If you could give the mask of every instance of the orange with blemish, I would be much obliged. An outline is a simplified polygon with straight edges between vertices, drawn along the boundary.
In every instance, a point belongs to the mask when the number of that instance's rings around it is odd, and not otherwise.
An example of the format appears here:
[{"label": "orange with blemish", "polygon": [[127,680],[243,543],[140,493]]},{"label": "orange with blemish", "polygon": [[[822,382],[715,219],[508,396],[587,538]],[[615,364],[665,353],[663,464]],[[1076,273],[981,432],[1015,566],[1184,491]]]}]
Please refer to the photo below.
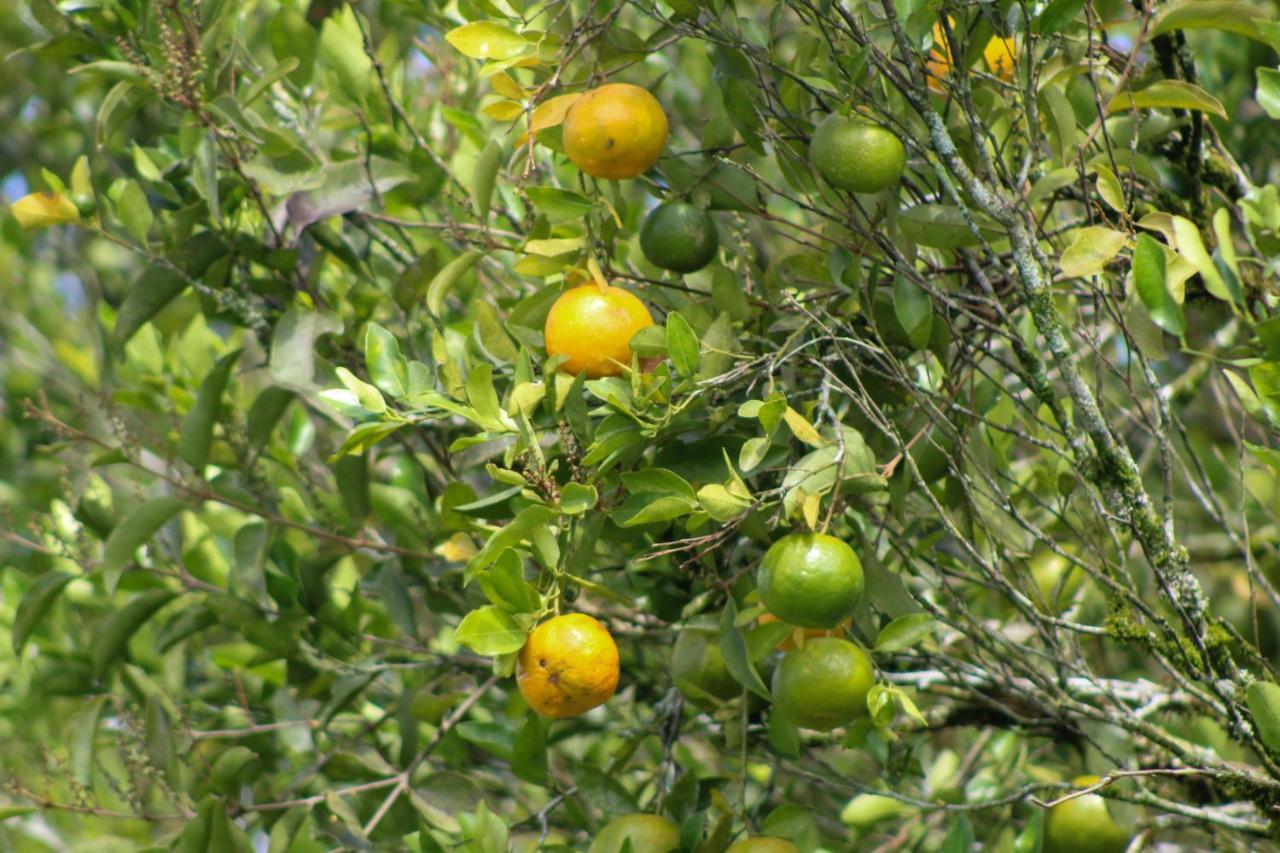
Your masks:
[{"label": "orange with blemish", "polygon": [[517,680],[519,691],[529,705],[542,716],[552,718],[577,716],[607,701],[616,691],[620,672],[618,649],[610,633],[600,622],[585,614],[577,613],[554,617],[539,625],[531,632],[519,654],[517,662]]}]

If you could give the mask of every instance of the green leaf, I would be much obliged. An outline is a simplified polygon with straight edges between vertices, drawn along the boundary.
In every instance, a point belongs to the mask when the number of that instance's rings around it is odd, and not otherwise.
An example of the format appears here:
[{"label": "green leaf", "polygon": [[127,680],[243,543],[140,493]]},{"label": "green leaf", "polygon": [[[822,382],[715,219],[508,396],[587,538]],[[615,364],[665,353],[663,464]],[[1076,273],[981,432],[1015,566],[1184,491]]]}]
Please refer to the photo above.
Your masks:
[{"label": "green leaf", "polygon": [[879,631],[875,644],[874,651],[887,653],[901,651],[915,645],[932,633],[936,623],[927,613],[911,613],[894,619]]},{"label": "green leaf", "polygon": [[1232,0],[1176,0],[1161,6],[1152,20],[1149,37],[1153,38],[1178,29],[1213,29],[1245,36],[1270,46],[1271,42],[1257,23],[1268,18],[1267,10],[1255,3]]},{"label": "green leaf", "polygon": [[129,290],[117,314],[113,337],[113,342],[117,352],[123,352],[124,346],[135,333],[187,287],[187,280],[175,270],[160,266],[154,266],[147,269]]},{"label": "green leaf", "polygon": [[1249,685],[1246,691],[1247,703],[1260,739],[1272,753],[1280,753],[1280,685],[1268,682],[1256,681]]},{"label": "green leaf", "polygon": [[531,47],[531,42],[525,37],[502,25],[485,21],[466,24],[453,30],[446,34],[445,38],[455,49],[469,57],[479,59],[504,60],[519,56]]},{"label": "green leaf", "polygon": [[12,644],[15,655],[19,655],[31,633],[40,623],[67,584],[74,579],[74,575],[56,571],[48,571],[31,583],[19,602],[14,617],[12,632]]},{"label": "green leaf", "polygon": [[125,228],[140,242],[145,245],[154,218],[145,193],[137,182],[130,180],[125,183],[117,204],[117,214]]},{"label": "green leaf", "polygon": [[486,605],[472,611],[465,616],[455,632],[455,640],[482,655],[493,656],[514,653],[523,647],[527,634],[526,630],[518,624],[510,613],[494,605]]},{"label": "green leaf", "polygon": [[750,660],[747,643],[736,623],[738,613],[733,597],[729,596],[721,615],[719,637],[719,647],[727,669],[737,682],[768,701],[772,697]]},{"label": "green leaf", "polygon": [[473,195],[477,211],[478,221],[483,224],[487,222],[498,171],[501,165],[502,145],[497,139],[490,139],[476,161],[473,183]]},{"label": "green leaf", "polygon": [[255,450],[261,450],[269,440],[271,433],[294,396],[293,392],[287,389],[274,386],[269,386],[260,393],[251,406],[247,418],[247,429],[250,445]]},{"label": "green leaf", "polygon": [[803,754],[803,744],[798,727],[794,720],[775,704],[770,711],[769,720],[768,736],[770,744],[774,751],[785,757],[798,758]]},{"label": "green leaf", "polygon": [[135,552],[178,512],[188,506],[186,501],[172,497],[158,497],[148,501],[137,508],[122,522],[113,529],[105,545],[102,567],[104,583],[108,593],[114,593],[124,568],[134,559]]},{"label": "green leaf", "polygon": [[1076,230],[1073,242],[1063,253],[1060,260],[1061,269],[1067,275],[1073,277],[1088,277],[1101,272],[1105,265],[1121,251],[1127,241],[1127,236],[1115,230],[1099,226],[1088,226]]},{"label": "green leaf", "polygon": [[324,65],[333,71],[342,91],[359,103],[363,100],[374,76],[373,64],[365,50],[364,37],[354,9],[344,3],[341,9],[324,20],[319,38],[319,55]]},{"label": "green leaf", "polygon": [[629,527],[670,521],[688,514],[698,507],[696,501],[679,496],[671,495],[664,496],[649,492],[631,495],[613,514],[613,519],[620,527]]},{"label": "green leaf", "polygon": [[719,484],[708,484],[700,489],[697,496],[702,509],[714,520],[722,522],[727,521],[738,516],[752,505],[752,500],[730,492],[725,486]]},{"label": "green leaf", "polygon": [[220,358],[201,383],[195,403],[182,419],[180,437],[180,456],[202,475],[207,462],[212,442],[214,425],[220,410],[221,399],[241,350],[237,349]]},{"label": "green leaf", "polygon": [[314,373],[314,354],[316,342],[321,335],[336,333],[342,331],[342,322],[332,314],[293,308],[277,322],[273,337],[270,358],[270,374],[275,384],[288,388],[307,389],[312,385]]},{"label": "green leaf", "polygon": [[465,252],[450,262],[435,275],[427,287],[426,301],[428,308],[433,315],[439,316],[443,307],[445,298],[451,290],[460,280],[479,261],[483,253],[479,250],[473,249]]},{"label": "green leaf", "polygon": [[511,749],[511,772],[519,778],[536,785],[545,786],[549,784],[548,766],[547,727],[540,716],[531,713],[516,737]]},{"label": "green leaf", "polygon": [[1217,115],[1224,119],[1229,118],[1221,102],[1197,85],[1181,80],[1159,80],[1141,91],[1120,93],[1109,103],[1108,114],[1135,109],[1180,109],[1201,111]]},{"label": "green leaf", "polygon": [[395,337],[388,331],[377,323],[371,322],[366,327],[364,350],[366,368],[374,385],[385,394],[396,399],[405,396],[408,377],[407,365],[400,353],[399,345]]},{"label": "green leaf", "polygon": [[486,573],[480,576],[480,583],[490,601],[495,605],[510,613],[530,613],[536,610],[540,602],[540,598],[535,588],[525,580],[524,561],[515,549],[509,548],[503,552]]},{"label": "green leaf", "polygon": [[67,744],[68,756],[73,778],[84,790],[92,790],[95,761],[96,737],[101,713],[110,696],[105,693],[91,699],[73,718]]},{"label": "green leaf", "polygon": [[561,488],[560,509],[567,515],[580,515],[594,508],[598,500],[597,492],[594,486],[571,482]]},{"label": "green leaf", "polygon": [[418,630],[414,605],[408,590],[404,574],[397,562],[388,562],[379,573],[379,588],[383,603],[392,621],[408,638],[417,639]]},{"label": "green leaf", "polygon": [[125,654],[129,641],[139,628],[161,608],[175,598],[175,593],[168,590],[158,589],[138,595],[109,617],[100,631],[96,632],[93,648],[92,666],[95,677],[101,678],[114,663]]},{"label": "green leaf", "polygon": [[1270,68],[1260,67],[1256,69],[1257,83],[1255,97],[1259,104],[1271,119],[1280,119],[1280,70]]},{"label": "green leaf", "polygon": [[293,846],[294,842],[310,814],[310,806],[297,806],[290,809],[272,825],[269,840],[269,845],[267,853],[289,853]]},{"label": "green leaf", "polygon": [[685,377],[695,377],[700,365],[700,346],[695,332],[686,320],[675,310],[667,315],[666,329],[667,352],[678,372]]},{"label": "green leaf", "polygon": [[695,502],[697,498],[695,490],[684,478],[664,468],[648,468],[642,470],[622,473],[621,477],[624,487],[629,494],[653,493],[658,494],[672,494],[683,498],[690,502]]},{"label": "green leaf", "polygon": [[505,527],[491,535],[484,545],[468,562],[464,572],[464,579],[468,582],[481,570],[491,565],[506,549],[515,547],[531,538],[535,529],[546,524],[556,517],[556,512],[549,507],[538,505],[532,505],[521,510]]},{"label": "green leaf", "polygon": [[1164,330],[1180,337],[1185,333],[1185,321],[1182,309],[1168,288],[1165,255],[1159,243],[1147,233],[1140,233],[1134,250],[1133,276],[1139,297],[1150,314],[1153,321]]},{"label": "green leaf", "polygon": [[1079,19],[1079,15],[1085,4],[1085,0],[1051,0],[1037,18],[1037,28],[1042,35],[1050,35],[1064,29]]},{"label": "green leaf", "polygon": [[970,227],[962,211],[958,207],[936,204],[918,204],[899,213],[896,222],[903,235],[913,242],[926,247],[950,250],[980,244],[980,238]]},{"label": "green leaf", "polygon": [[1221,300],[1237,306],[1244,300],[1236,282],[1229,283],[1222,275],[1205,247],[1198,227],[1189,219],[1176,215],[1172,220],[1175,247],[1179,254],[1194,267],[1201,276],[1209,293]]},{"label": "green leaf", "polygon": [[552,223],[583,219],[594,207],[595,203],[587,196],[575,191],[554,187],[529,187],[526,192],[531,204]]},{"label": "green leaf", "polygon": [[894,282],[893,301],[895,316],[906,332],[913,346],[917,349],[923,349],[929,342],[933,319],[933,306],[929,294],[906,275],[897,275]]}]

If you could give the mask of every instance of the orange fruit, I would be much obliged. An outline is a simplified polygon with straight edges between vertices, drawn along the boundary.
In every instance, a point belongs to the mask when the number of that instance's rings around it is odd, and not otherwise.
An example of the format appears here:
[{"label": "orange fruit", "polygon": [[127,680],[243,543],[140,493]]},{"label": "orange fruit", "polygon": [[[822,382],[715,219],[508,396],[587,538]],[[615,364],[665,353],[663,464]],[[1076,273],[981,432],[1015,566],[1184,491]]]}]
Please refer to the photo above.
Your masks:
[{"label": "orange fruit", "polygon": [[[945,92],[942,81],[950,73],[952,62],[952,57],[949,45],[946,38],[946,32],[940,20],[933,26],[933,41],[935,46],[926,62],[926,82],[930,90],[939,93]],[[948,24],[954,33],[955,22],[954,18],[948,16]]]},{"label": "orange fruit", "polygon": [[867,714],[866,697],[874,683],[874,673],[870,659],[866,653],[845,639],[820,637],[807,641],[804,646],[786,654],[773,675],[772,690],[775,705],[802,727],[822,731],[828,731],[848,724]]},{"label": "orange fruit", "polygon": [[561,371],[574,374],[585,371],[590,378],[617,375],[631,362],[630,340],[638,331],[654,324],[649,311],[637,297],[622,288],[589,283],[568,290],[557,299],[549,312],[544,329],[545,344],[549,356],[566,355],[568,359],[559,366]]},{"label": "orange fruit", "polygon": [[818,123],[810,140],[809,159],[814,168],[832,185],[846,191],[860,193],[875,193],[891,188],[899,181],[905,168],[906,152],[901,140],[890,131],[863,119],[832,113]]},{"label": "orange fruit", "polygon": [[724,853],[799,853],[799,849],[791,842],[781,838],[766,836],[756,836],[739,841],[730,846]]},{"label": "orange fruit", "polygon": [[667,142],[668,122],[660,104],[648,90],[635,85],[614,83],[601,86],[586,93],[571,105],[563,122],[563,145],[568,158],[582,171],[596,177],[614,179],[632,178],[646,171],[657,161]]},{"label": "orange fruit", "polygon": [[862,597],[864,585],[863,571],[858,557],[846,543],[830,535],[814,532],[798,532],[787,535],[773,544],[764,555],[757,573],[757,586],[761,600],[769,612],[784,621],[803,628],[831,629],[850,616]]},{"label": "orange fruit", "polygon": [[618,817],[611,821],[597,834],[589,848],[588,853],[619,853],[626,842],[630,842],[632,853],[669,853],[678,849],[680,830],[675,822],[665,817],[649,814],[635,813]]},{"label": "orange fruit", "polygon": [[1002,80],[1007,81],[1012,81],[1016,73],[1016,43],[1014,37],[1004,38],[997,36],[993,36],[984,49],[984,60],[988,71]]},{"label": "orange fruit", "polygon": [[[1106,799],[1096,794],[1087,794],[1063,802],[1050,809],[1045,823],[1043,849],[1044,853],[1122,853],[1129,846],[1129,836],[1113,819],[1108,809]],[[1071,781],[1076,787],[1086,787],[1100,781],[1098,776],[1080,776]]]},{"label": "orange fruit", "polygon": [[[842,635],[843,625],[833,629],[801,628],[796,628],[777,644],[777,649],[784,652],[790,651],[798,647],[796,640],[796,633],[800,632],[805,641],[817,637],[838,637]],[[766,624],[779,621],[777,616],[767,612],[760,615],[758,620],[759,624]]]},{"label": "orange fruit", "polygon": [[603,703],[613,695],[619,682],[619,659],[617,647],[610,633],[600,622],[585,614],[576,613],[554,617],[540,624],[531,633],[519,653],[517,663],[517,679],[519,691],[529,705],[543,717],[560,718],[579,715]]}]

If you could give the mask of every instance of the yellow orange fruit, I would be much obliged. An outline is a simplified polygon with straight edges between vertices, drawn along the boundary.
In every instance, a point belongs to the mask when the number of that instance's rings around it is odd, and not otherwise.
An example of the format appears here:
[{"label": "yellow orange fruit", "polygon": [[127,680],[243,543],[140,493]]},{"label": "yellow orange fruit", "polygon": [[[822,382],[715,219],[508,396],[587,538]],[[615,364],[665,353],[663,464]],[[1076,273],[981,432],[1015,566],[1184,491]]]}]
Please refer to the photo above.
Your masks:
[{"label": "yellow orange fruit", "polygon": [[1013,37],[1005,38],[998,36],[993,36],[984,49],[984,60],[988,71],[995,76],[1005,81],[1012,81],[1016,73],[1016,43]]},{"label": "yellow orange fruit", "polygon": [[614,83],[601,86],[586,93],[570,106],[563,125],[563,141],[565,153],[578,168],[592,176],[613,179],[632,178],[646,171],[657,161],[667,143],[668,123],[661,105],[648,90],[635,85]]},{"label": "yellow orange fruit", "polygon": [[560,366],[560,370],[573,375],[585,371],[589,378],[617,375],[631,362],[630,340],[638,331],[653,324],[652,317],[643,303],[631,293],[619,287],[589,283],[568,290],[557,299],[549,312],[544,329],[545,345],[549,356],[564,355],[568,357]]},{"label": "yellow orange fruit", "polygon": [[678,849],[680,832],[677,824],[668,818],[651,814],[635,813],[618,817],[611,821],[597,834],[589,848],[588,853],[619,853],[628,841],[632,853],[668,853]]},{"label": "yellow orange fruit", "polygon": [[[941,93],[945,91],[942,81],[950,73],[952,62],[952,56],[950,48],[942,22],[938,20],[933,27],[933,38],[934,46],[926,63],[926,81],[929,89],[935,92]],[[948,16],[948,25],[954,31],[955,21],[953,17]]]},{"label": "yellow orange fruit", "polygon": [[616,690],[620,675],[618,650],[610,632],[599,622],[587,614],[574,613],[555,617],[540,624],[531,632],[519,654],[517,662],[517,679],[519,691],[529,705],[542,716],[552,718],[577,716],[607,701]]},{"label": "yellow orange fruit", "polygon": [[741,840],[730,846],[724,853],[799,853],[799,848],[788,840],[769,836],[757,836]]}]

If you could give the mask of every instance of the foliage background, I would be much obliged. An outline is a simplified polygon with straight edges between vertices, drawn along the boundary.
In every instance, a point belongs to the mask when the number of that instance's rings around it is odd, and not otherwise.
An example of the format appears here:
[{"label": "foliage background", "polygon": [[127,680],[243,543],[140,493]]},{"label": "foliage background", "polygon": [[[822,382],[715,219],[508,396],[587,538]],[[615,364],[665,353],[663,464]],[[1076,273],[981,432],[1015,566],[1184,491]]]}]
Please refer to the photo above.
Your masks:
[{"label": "foliage background", "polygon": [[[803,849],[1037,849],[1046,803],[1082,772],[1102,775],[1116,816],[1143,843],[1254,850],[1270,841],[1280,776],[1275,700],[1251,684],[1276,680],[1280,342],[1275,321],[1277,36],[1273,3],[1086,3],[599,2],[1,2],[0,142],[0,503],[0,616],[15,642],[0,646],[6,849],[325,849],[580,848],[609,816],[643,807],[686,824],[686,849],[720,850],[746,829],[790,836]],[[753,628],[752,569],[778,530],[825,525],[859,550],[870,588],[852,635],[876,653],[885,704],[842,740],[792,731],[758,698],[700,710],[673,691],[665,656],[681,624],[710,625],[745,683],[770,667],[776,634]],[[664,362],[647,380],[571,384],[544,374],[540,321],[563,278],[593,276],[593,263],[643,296],[663,325],[636,345]],[[557,127],[520,141],[533,107],[607,78],[638,82],[658,94],[674,127],[668,155],[648,177],[618,184],[586,180],[558,152]],[[624,655],[622,695],[584,718],[548,725],[530,716],[509,678],[512,654],[543,604],[592,612],[609,623]],[[910,169],[901,192],[857,199],[832,192],[807,169],[803,146],[816,117],[849,102],[909,139]],[[673,192],[716,207],[724,251],[714,268],[679,279],[647,265],[634,238],[646,209]],[[77,223],[24,231],[11,203],[46,189],[78,204]],[[443,36],[476,21],[501,27],[488,59],[528,61],[503,79]],[[1007,81],[985,71],[980,52],[995,32],[1018,39],[1018,75]],[[932,94],[923,76],[943,12],[956,65]]]}]

